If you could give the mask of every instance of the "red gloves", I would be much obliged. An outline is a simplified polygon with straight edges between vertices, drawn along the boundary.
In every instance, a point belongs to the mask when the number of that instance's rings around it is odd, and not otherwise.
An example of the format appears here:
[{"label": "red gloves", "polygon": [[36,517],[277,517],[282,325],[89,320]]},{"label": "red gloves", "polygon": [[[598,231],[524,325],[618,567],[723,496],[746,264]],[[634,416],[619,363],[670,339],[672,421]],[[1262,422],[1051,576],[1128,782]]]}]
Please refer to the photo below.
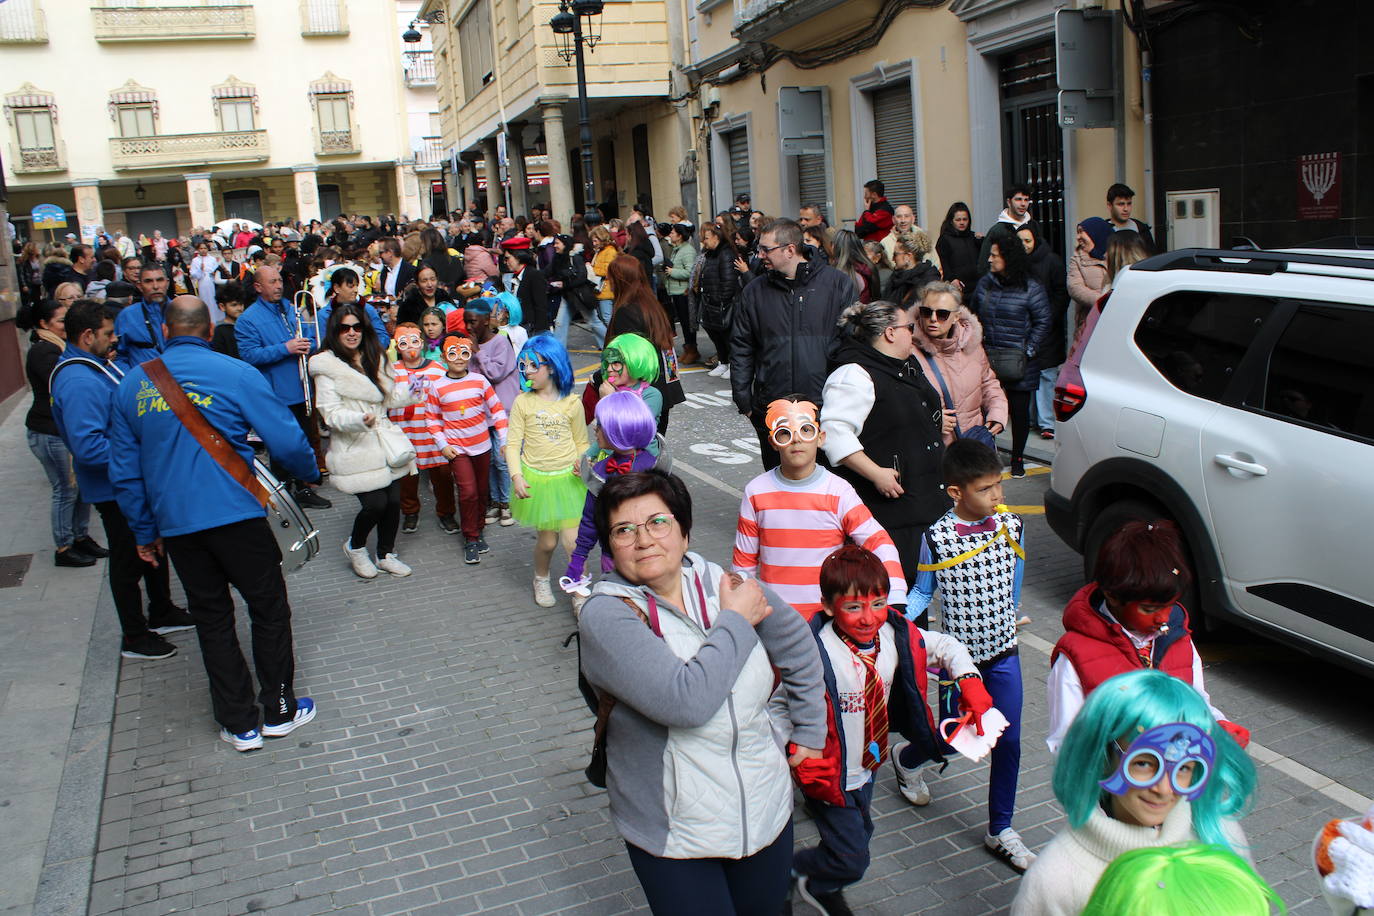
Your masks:
[{"label": "red gloves", "polygon": [[834,758],[810,758],[802,760],[793,770],[798,783],[803,786],[826,786],[834,782],[839,773],[839,761]]},{"label": "red gloves", "polygon": [[1246,748],[1250,741],[1250,734],[1249,730],[1233,722],[1226,720],[1218,720],[1217,724],[1229,734],[1242,749]]},{"label": "red gloves", "polygon": [[981,678],[973,676],[961,679],[956,683],[960,693],[959,705],[962,711],[971,715],[978,735],[982,736],[984,732],[981,720],[982,715],[994,706],[993,700],[988,693]]}]

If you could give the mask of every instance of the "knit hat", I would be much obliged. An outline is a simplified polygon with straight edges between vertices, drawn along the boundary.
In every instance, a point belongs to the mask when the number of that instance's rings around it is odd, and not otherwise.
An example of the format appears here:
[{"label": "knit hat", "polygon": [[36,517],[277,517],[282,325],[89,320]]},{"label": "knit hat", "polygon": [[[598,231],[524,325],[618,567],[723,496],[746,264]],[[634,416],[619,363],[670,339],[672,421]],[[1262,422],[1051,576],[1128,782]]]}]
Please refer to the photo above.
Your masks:
[{"label": "knit hat", "polygon": [[1099,217],[1090,217],[1078,223],[1080,227],[1088,234],[1093,243],[1093,247],[1089,252],[1090,257],[1101,260],[1105,255],[1106,247],[1113,231],[1111,226],[1106,219]]}]

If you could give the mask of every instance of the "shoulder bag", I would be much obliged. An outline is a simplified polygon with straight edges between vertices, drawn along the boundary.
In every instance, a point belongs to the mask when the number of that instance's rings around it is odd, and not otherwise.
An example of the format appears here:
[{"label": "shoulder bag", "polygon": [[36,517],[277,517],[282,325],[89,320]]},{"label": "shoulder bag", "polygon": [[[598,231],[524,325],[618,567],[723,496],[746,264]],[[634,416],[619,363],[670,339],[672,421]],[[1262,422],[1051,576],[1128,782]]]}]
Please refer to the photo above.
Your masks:
[{"label": "shoulder bag", "polygon": [[[966,431],[959,426],[956,419],[954,434],[956,439],[965,438],[979,442],[995,450],[996,446],[995,437],[987,426],[980,425]],[[928,363],[939,386],[946,409],[957,411],[951,394],[940,370],[935,355],[929,355]]]}]

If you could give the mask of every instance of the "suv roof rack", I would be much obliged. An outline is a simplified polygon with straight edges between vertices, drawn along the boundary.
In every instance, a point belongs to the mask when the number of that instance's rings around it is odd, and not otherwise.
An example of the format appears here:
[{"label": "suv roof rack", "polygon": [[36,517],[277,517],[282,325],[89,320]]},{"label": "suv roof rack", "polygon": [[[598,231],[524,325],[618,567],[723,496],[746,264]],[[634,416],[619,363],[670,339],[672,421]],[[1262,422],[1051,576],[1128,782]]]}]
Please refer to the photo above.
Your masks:
[{"label": "suv roof rack", "polygon": [[1346,236],[1328,237],[1294,246],[1293,247],[1301,249],[1336,249],[1359,250],[1374,250],[1374,236],[1353,236]]},{"label": "suv roof rack", "polygon": [[1366,257],[1346,257],[1290,251],[1202,249],[1181,249],[1151,257],[1131,265],[1130,269],[1135,271],[1206,270],[1236,273],[1252,273],[1269,274],[1288,271],[1290,264],[1296,264],[1374,271],[1374,260]]}]

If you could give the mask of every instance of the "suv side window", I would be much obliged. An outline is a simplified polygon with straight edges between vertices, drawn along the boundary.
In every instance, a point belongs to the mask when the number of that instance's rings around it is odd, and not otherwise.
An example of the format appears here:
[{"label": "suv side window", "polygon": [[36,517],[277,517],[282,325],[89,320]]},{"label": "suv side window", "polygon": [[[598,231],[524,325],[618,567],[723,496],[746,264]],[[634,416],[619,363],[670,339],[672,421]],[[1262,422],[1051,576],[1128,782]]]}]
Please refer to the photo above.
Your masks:
[{"label": "suv side window", "polygon": [[1136,345],[1155,367],[1174,387],[1200,398],[1220,401],[1236,369],[1263,322],[1278,302],[1268,297],[1199,291],[1178,291],[1153,301],[1144,314],[1134,336]]},{"label": "suv side window", "polygon": [[1369,382],[1374,376],[1374,308],[1302,303],[1278,339],[1270,360],[1261,394],[1246,400],[1268,413],[1308,426],[1374,441],[1374,389]]}]

